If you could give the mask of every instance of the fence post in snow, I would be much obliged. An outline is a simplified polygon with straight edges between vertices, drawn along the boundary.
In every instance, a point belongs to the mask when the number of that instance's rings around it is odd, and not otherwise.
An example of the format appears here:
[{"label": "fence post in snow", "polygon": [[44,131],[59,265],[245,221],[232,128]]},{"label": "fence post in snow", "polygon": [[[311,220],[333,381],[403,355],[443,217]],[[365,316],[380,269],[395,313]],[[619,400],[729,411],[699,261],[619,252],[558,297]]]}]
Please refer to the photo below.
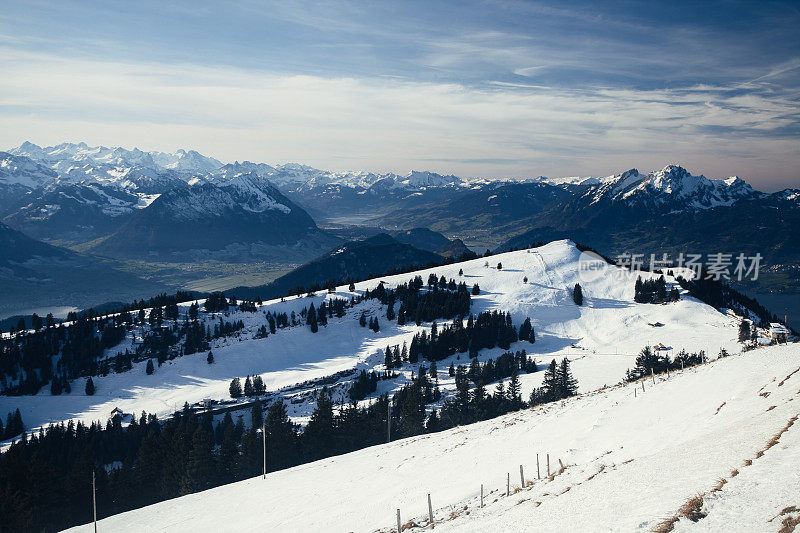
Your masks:
[{"label": "fence post in snow", "polygon": [[401,533],[402,530],[400,513],[400,509],[397,509],[397,529],[398,533]]},{"label": "fence post in snow", "polygon": [[549,452],[547,455],[547,475],[549,478],[550,474],[550,467]]},{"label": "fence post in snow", "polygon": [[483,508],[484,506],[484,486],[485,485],[481,484],[481,502],[480,507]]},{"label": "fence post in snow", "polygon": [[562,472],[565,468],[563,463],[559,457],[559,463],[561,467]]},{"label": "fence post in snow", "polygon": [[391,400],[387,393],[387,442],[391,442]]},{"label": "fence post in snow", "polygon": [[432,510],[431,497],[430,493],[428,493],[428,500],[429,518],[431,529],[435,528],[434,527],[434,521],[433,514]]},{"label": "fence post in snow", "polygon": [[507,473],[507,491],[506,495],[509,496],[510,494],[510,473]]},{"label": "fence post in snow", "polygon": [[539,459],[538,452],[536,455],[537,473],[537,479],[541,479],[540,472]]},{"label": "fence post in snow", "polygon": [[523,471],[523,465],[520,465],[520,474],[521,484],[521,488],[525,488],[524,476]]}]

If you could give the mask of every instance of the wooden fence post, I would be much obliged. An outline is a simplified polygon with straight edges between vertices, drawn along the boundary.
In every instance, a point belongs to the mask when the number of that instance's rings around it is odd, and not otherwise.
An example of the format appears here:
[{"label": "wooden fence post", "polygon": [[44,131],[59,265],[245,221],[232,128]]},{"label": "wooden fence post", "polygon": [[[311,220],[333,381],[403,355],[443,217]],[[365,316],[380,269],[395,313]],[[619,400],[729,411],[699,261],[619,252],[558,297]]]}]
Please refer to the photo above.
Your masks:
[{"label": "wooden fence post", "polygon": [[547,455],[547,475],[549,478],[550,474],[550,467],[549,452]]},{"label": "wooden fence post", "polygon": [[507,473],[507,491],[506,495],[509,496],[510,494],[510,473]]},{"label": "wooden fence post", "polygon": [[430,493],[428,493],[428,498],[429,518],[430,524],[432,530],[434,527],[434,521],[433,514],[432,510],[431,497]]},{"label": "wooden fence post", "polygon": [[484,486],[485,485],[481,484],[481,502],[480,507],[483,508],[484,506]]},{"label": "wooden fence post", "polygon": [[540,472],[539,459],[538,452],[536,455],[537,473],[537,479],[541,479]]},{"label": "wooden fence post", "polygon": [[559,457],[559,460],[558,460],[561,467],[562,472],[565,468],[563,463]]},{"label": "wooden fence post", "polygon": [[400,509],[397,509],[397,529],[398,533],[401,533],[402,530],[400,513]]},{"label": "wooden fence post", "polygon": [[521,488],[525,488],[524,476],[523,471],[523,465],[520,465],[520,474],[521,484]]}]

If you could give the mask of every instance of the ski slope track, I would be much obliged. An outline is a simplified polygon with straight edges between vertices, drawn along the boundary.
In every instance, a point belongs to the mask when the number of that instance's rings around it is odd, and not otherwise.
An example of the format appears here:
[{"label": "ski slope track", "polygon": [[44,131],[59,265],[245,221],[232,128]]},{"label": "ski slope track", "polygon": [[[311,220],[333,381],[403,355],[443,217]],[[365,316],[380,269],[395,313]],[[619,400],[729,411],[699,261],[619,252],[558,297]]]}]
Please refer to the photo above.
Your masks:
[{"label": "ski slope track", "polygon": [[[800,371],[800,352],[796,344],[762,348],[656,378],[581,394],[574,398],[444,432],[397,441],[282,471],[171,500],[99,521],[98,531],[207,531],[230,530],[315,531],[392,531],[396,526],[396,509],[400,509],[404,529],[415,531],[428,526],[427,494],[431,494],[437,531],[652,531],[675,515],[684,502],[697,495],[704,495],[702,510],[705,517],[695,522],[683,517],[671,524],[675,531],[779,531],[784,519],[800,516],[796,511],[785,511],[800,502],[800,472],[797,468],[800,448],[800,422],[784,429],[800,411]],[[485,485],[485,507],[480,507],[480,484]],[[520,488],[519,465],[524,466],[525,488]],[[541,480],[537,475],[535,454],[539,453]],[[553,475],[546,479],[546,453]],[[511,494],[506,495],[506,478],[510,472]],[[91,524],[72,531],[91,531]]]}]

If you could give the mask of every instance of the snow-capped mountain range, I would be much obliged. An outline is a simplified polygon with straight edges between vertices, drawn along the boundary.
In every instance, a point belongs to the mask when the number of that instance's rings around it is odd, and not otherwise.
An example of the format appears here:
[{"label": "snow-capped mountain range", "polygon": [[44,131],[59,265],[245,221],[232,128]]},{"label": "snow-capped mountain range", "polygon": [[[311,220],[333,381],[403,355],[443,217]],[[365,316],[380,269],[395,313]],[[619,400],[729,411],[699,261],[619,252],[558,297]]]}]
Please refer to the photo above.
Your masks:
[{"label": "snow-capped mountain range", "polygon": [[[14,228],[42,240],[78,245],[106,240],[102,248],[119,249],[109,242],[123,237],[114,233],[136,218],[136,238],[152,242],[158,226],[168,220],[190,223],[217,221],[219,236],[227,234],[222,219],[239,221],[227,231],[229,244],[241,242],[241,227],[261,227],[244,240],[285,241],[286,235],[276,235],[274,228],[281,218],[290,219],[298,212],[298,229],[289,232],[289,241],[307,231],[318,232],[312,219],[336,222],[338,218],[376,223],[388,228],[425,227],[449,217],[465,218],[464,208],[480,222],[492,218],[492,226],[500,229],[503,217],[524,220],[529,214],[548,211],[560,219],[547,221],[548,226],[564,226],[563,221],[634,218],[733,207],[742,202],[759,202],[771,207],[800,208],[800,194],[792,189],[769,195],[755,190],[738,176],[720,180],[693,174],[680,166],[669,165],[660,170],[644,173],[634,169],[606,177],[533,178],[525,180],[471,179],[416,170],[404,175],[363,171],[333,172],[295,163],[275,165],[245,161],[226,164],[190,149],[172,153],[89,146],[85,143],[67,143],[45,147],[26,142],[8,152],[0,152],[0,218]],[[423,219],[404,225],[401,218],[416,209]],[[199,249],[212,249],[223,244],[221,240]],[[436,221],[426,220],[436,211]],[[135,239],[126,246],[135,247]]]}]

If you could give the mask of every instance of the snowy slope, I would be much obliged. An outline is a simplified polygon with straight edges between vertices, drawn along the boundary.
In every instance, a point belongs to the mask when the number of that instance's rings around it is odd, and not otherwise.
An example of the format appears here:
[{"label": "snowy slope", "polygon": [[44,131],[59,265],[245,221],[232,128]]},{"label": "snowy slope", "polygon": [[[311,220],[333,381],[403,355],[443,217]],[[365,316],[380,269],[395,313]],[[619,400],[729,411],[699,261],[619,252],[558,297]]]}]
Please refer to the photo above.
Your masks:
[{"label": "snowy slope", "polygon": [[[697,495],[705,495],[702,511],[708,515],[698,522],[678,519],[675,531],[778,531],[782,518],[798,516],[796,511],[779,517],[782,510],[798,503],[800,476],[796,468],[800,430],[800,422],[781,432],[800,411],[800,351],[795,344],[751,351],[663,377],[589,393],[568,400],[439,433],[402,440],[278,472],[164,502],[104,519],[98,525],[100,531],[217,531],[221,530],[324,531],[391,531],[396,523],[396,509],[400,509],[403,524],[427,526],[427,494],[431,495],[437,531],[651,531],[663,521],[672,518],[685,501]],[[566,468],[549,479],[537,479],[536,455],[545,478],[547,453],[554,472],[561,460]],[[481,483],[486,490],[485,508],[478,507]],[[523,465],[526,487],[520,490],[519,465]],[[512,495],[506,495],[506,475],[510,473]],[[73,531],[92,531],[89,524]]]},{"label": "snowy slope", "polygon": [[[481,294],[472,299],[472,314],[495,309],[510,312],[516,327],[530,316],[537,335],[537,343],[517,342],[511,350],[525,349],[542,365],[554,358],[569,357],[582,392],[618,383],[642,346],[663,343],[677,353],[680,349],[716,355],[721,347],[737,353],[738,318],[720,312],[688,296],[668,305],[636,304],[633,299],[636,274],[609,266],[608,275],[592,280],[579,279],[579,251],[570,241],[558,241],[530,251],[522,250],[416,272],[381,278],[389,286],[405,282],[419,273],[426,280],[429,273],[481,286]],[[255,332],[265,321],[263,313],[233,313],[226,320],[243,320],[246,327],[240,336],[212,342],[216,364],[206,365],[206,352],[182,357],[167,362],[149,377],[144,371],[145,363],[136,364],[131,372],[94,378],[98,393],[90,397],[82,396],[83,380],[76,380],[71,395],[51,396],[45,387],[37,396],[0,397],[0,413],[19,407],[28,427],[74,418],[86,421],[104,420],[114,407],[137,413],[143,410],[166,417],[186,402],[193,403],[205,398],[226,399],[231,378],[260,373],[270,391],[351,368],[383,370],[383,348],[405,342],[421,329],[430,329],[430,324],[399,326],[386,320],[376,301],[367,301],[352,309],[341,319],[334,318],[315,335],[304,326],[286,329],[264,339],[254,339]],[[313,301],[317,307],[323,298],[352,296],[346,287],[339,287],[334,294],[266,302],[258,311],[298,312]],[[468,364],[466,353],[459,362],[455,357],[437,363],[443,392],[453,389],[453,381],[445,372],[451,361]],[[357,324],[362,310],[381,317],[381,330],[377,334]],[[378,394],[405,384],[416,367],[405,364],[400,378],[394,382],[382,382]],[[524,397],[541,381],[542,372],[521,376]],[[583,288],[585,304],[580,308],[573,303],[570,290],[579,280]],[[292,416],[301,423],[313,407],[311,403],[293,406]],[[356,293],[376,287],[378,279],[356,283]],[[499,356],[503,349],[482,350],[480,360]],[[106,353],[111,355],[130,346],[124,343]],[[665,326],[656,328],[648,324],[661,322]],[[211,315],[209,325],[218,319]]]}]

